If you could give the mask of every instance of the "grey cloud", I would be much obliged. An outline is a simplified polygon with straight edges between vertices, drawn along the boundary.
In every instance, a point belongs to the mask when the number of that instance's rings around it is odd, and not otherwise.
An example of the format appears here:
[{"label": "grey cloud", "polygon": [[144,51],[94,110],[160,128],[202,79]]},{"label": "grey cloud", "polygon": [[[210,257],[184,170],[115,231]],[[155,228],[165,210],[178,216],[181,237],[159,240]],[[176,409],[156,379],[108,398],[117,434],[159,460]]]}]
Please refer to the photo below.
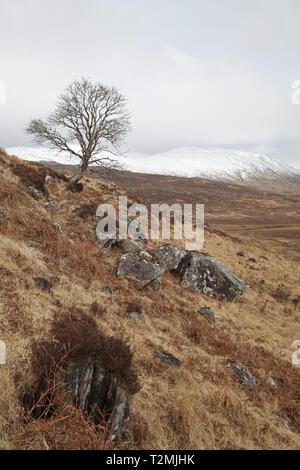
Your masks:
[{"label": "grey cloud", "polygon": [[233,147],[252,150],[260,149],[274,156],[300,165],[299,141],[300,107],[291,104],[291,83],[300,77],[299,55],[300,33],[300,2],[296,0],[256,0],[250,1],[224,0],[171,0],[144,2],[137,0],[60,0],[1,0],[0,7],[1,26],[0,33],[0,79],[7,84],[7,104],[0,106],[0,146],[31,145],[23,130],[29,119],[47,114],[53,106],[56,97],[72,79],[84,76],[117,86],[128,98],[133,118],[133,131],[127,140],[126,148],[143,152],[158,152],[185,145],[203,145]]}]

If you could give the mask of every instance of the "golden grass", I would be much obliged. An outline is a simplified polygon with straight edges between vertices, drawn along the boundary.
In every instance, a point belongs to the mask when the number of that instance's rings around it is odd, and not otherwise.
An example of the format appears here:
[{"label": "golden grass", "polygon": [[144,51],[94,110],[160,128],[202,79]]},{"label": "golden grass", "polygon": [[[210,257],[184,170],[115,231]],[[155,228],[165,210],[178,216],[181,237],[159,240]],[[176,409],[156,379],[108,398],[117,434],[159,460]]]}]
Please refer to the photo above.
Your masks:
[{"label": "golden grass", "polygon": [[[162,277],[162,290],[158,292],[141,290],[134,282],[115,277],[115,269],[120,250],[113,248],[109,257],[104,256],[97,246],[95,235],[96,218],[81,211],[83,205],[98,204],[107,198],[113,202],[116,198],[111,189],[123,192],[112,184],[85,178],[83,193],[71,194],[63,182],[56,181],[47,188],[57,207],[56,215],[51,216],[44,206],[44,201],[32,198],[21,179],[12,172],[13,164],[35,169],[34,165],[1,154],[0,171],[0,205],[9,212],[7,223],[0,222],[0,337],[7,344],[7,364],[0,366],[0,449],[22,448],[26,449],[103,448],[104,443],[95,437],[94,430],[77,410],[64,409],[61,414],[46,421],[25,419],[19,397],[35,383],[31,365],[31,347],[34,341],[53,341],[52,325],[56,318],[74,307],[93,317],[103,334],[119,339],[130,345],[133,355],[133,365],[141,384],[141,390],[130,397],[131,419],[123,441],[117,447],[129,449],[297,449],[300,445],[300,434],[292,432],[275,412],[286,412],[300,428],[300,368],[291,364],[291,344],[300,337],[299,305],[292,301],[299,295],[300,272],[298,260],[247,237],[240,243],[220,235],[207,233],[203,250],[218,259],[250,286],[238,302],[222,303],[199,294],[193,294],[181,287],[179,280],[167,273]],[[248,367],[258,383],[256,392],[249,392],[236,382],[226,365],[229,356]],[[154,353],[156,349],[164,349],[183,361],[180,369],[168,368],[156,360]],[[146,318],[146,323],[128,319],[125,308],[129,301],[140,305]],[[203,306],[211,306],[215,312],[217,327],[214,331],[196,311]],[[33,280],[37,277],[43,278],[53,285],[49,291],[41,289]],[[110,285],[118,297],[113,298],[100,291],[101,285]],[[276,380],[279,388],[273,389],[264,382],[270,375]],[[51,219],[57,221],[62,229],[62,236],[50,224]],[[150,253],[163,241],[149,242]],[[79,430],[73,441],[70,433]],[[236,255],[241,250],[245,256]]]}]

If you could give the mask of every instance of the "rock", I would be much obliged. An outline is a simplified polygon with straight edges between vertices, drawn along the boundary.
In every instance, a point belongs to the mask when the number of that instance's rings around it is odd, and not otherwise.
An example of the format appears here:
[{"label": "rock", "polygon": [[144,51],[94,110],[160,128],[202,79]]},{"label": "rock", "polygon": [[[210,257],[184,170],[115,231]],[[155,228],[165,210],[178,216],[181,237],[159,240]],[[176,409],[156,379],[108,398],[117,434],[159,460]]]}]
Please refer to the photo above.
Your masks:
[{"label": "rock", "polygon": [[56,228],[58,232],[62,235],[63,234],[60,224],[54,221],[51,221],[51,225],[55,228]]},{"label": "rock", "polygon": [[117,297],[117,296],[110,286],[106,285],[105,285],[100,288],[100,291],[108,295],[110,295],[115,298]]},{"label": "rock", "polygon": [[172,273],[182,279],[182,285],[193,292],[200,292],[221,301],[233,301],[239,298],[242,294],[246,286],[245,283],[232,273],[223,267],[215,258],[195,252],[189,252],[182,258],[177,267]]},{"label": "rock", "polygon": [[273,378],[272,377],[268,377],[268,380],[267,378],[266,383],[273,387],[273,388],[277,388],[277,384]]},{"label": "rock", "polygon": [[137,255],[141,258],[143,259],[150,260],[152,259],[152,257],[148,252],[144,250],[135,242],[129,239],[123,239],[117,243],[117,246],[123,251],[127,253],[133,253]]},{"label": "rock", "polygon": [[148,287],[152,290],[155,291],[159,291],[161,288],[161,279],[160,277],[156,279],[155,279],[148,284],[147,287]]},{"label": "rock", "polygon": [[138,319],[140,321],[144,323],[146,323],[146,321],[145,317],[142,312],[137,311],[133,311],[133,312],[128,313],[128,318],[130,318],[132,320]]},{"label": "rock", "polygon": [[8,223],[9,213],[7,209],[3,207],[0,207],[0,218],[1,223],[4,223],[2,224],[7,225]]},{"label": "rock", "polygon": [[52,216],[53,215],[54,215],[56,211],[56,206],[55,202],[51,200],[52,201],[45,202],[44,205],[47,211],[48,210]]},{"label": "rock", "polygon": [[156,350],[155,352],[155,356],[162,362],[169,366],[176,368],[178,368],[182,366],[181,361],[171,354],[161,350]]},{"label": "rock", "polygon": [[48,292],[50,292],[52,287],[54,285],[45,279],[40,277],[35,277],[34,280],[35,283],[37,287],[38,287],[42,290]]},{"label": "rock", "polygon": [[49,176],[51,175],[46,175],[45,180],[45,184],[52,184],[54,181],[53,177]]},{"label": "rock", "polygon": [[9,215],[9,213],[7,209],[3,207],[0,207],[0,216],[3,218],[7,218]]},{"label": "rock", "polygon": [[152,263],[149,261],[139,259],[137,256],[131,253],[128,253],[123,255],[119,258],[117,270],[117,275],[120,277],[124,277],[141,283],[145,286],[158,278],[165,272],[165,268],[156,263]]},{"label": "rock", "polygon": [[105,369],[95,360],[91,359],[87,359],[78,363],[70,363],[60,377],[65,386],[65,390],[69,393],[67,399],[71,401],[82,410],[88,412],[96,425],[103,423],[104,418],[111,433],[110,439],[114,443],[118,442],[122,436],[130,415],[129,405],[125,392],[111,372]]},{"label": "rock", "polygon": [[215,328],[216,324],[215,322],[215,318],[214,314],[213,309],[212,309],[208,307],[204,307],[199,309],[198,312],[209,320],[212,326],[212,328]]},{"label": "rock", "polygon": [[227,367],[231,369],[234,374],[237,381],[241,384],[253,390],[257,389],[256,388],[256,384],[255,380],[251,374],[246,367],[242,366],[243,367],[239,367],[237,363],[231,359],[228,359],[227,363]]},{"label": "rock", "polygon": [[161,264],[165,266],[170,271],[176,269],[181,259],[186,255],[186,251],[179,248],[179,247],[172,245],[165,245],[158,248],[157,248],[155,252],[156,256]]},{"label": "rock", "polygon": [[[134,218],[130,217],[128,217],[128,232],[130,235],[131,228],[134,227],[133,234],[135,239],[140,241],[146,244],[148,243],[148,239],[147,235],[143,232],[142,227],[142,226],[138,220]],[[138,206],[135,206],[137,210],[138,210]]]},{"label": "rock", "polygon": [[30,186],[29,185],[28,189],[31,194],[37,199],[40,199],[47,200],[47,196],[40,190],[34,187]]},{"label": "rock", "polygon": [[243,252],[242,251],[238,251],[240,252],[237,252],[237,256],[244,257],[245,256]]},{"label": "rock", "polygon": [[280,412],[275,412],[274,414],[278,416],[284,420],[286,421],[286,426],[293,432],[298,432],[298,428],[297,427],[291,419],[286,413]]}]

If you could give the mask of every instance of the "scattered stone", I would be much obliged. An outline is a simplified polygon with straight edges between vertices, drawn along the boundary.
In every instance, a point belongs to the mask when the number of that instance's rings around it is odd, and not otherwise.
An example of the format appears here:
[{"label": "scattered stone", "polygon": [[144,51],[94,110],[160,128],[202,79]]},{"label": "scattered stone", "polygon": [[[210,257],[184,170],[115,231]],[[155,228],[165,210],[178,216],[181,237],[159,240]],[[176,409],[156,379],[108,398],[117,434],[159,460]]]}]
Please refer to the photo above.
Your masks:
[{"label": "scattered stone", "polygon": [[179,248],[179,247],[172,245],[165,245],[158,248],[157,248],[155,252],[158,259],[161,264],[165,266],[170,271],[176,269],[178,265],[182,258],[186,255],[186,251]]},{"label": "scattered stone", "polygon": [[40,277],[36,277],[33,279],[37,287],[38,287],[42,290],[50,293],[51,289],[53,286],[54,285],[45,279]]},{"label": "scattered stone", "polygon": [[128,317],[132,320],[137,319],[142,322],[145,323],[146,323],[146,321],[145,317],[143,313],[138,311],[135,311],[128,313]]},{"label": "scattered stone", "polygon": [[237,252],[237,256],[244,257],[245,256],[243,252],[242,251],[238,251],[240,252]]},{"label": "scattered stone", "polygon": [[256,263],[256,259],[254,258],[250,258],[249,257],[248,262],[251,262]]},{"label": "scattered stone", "polygon": [[0,216],[3,218],[7,218],[9,215],[9,213],[7,209],[3,207],[0,207]]},{"label": "scattered stone", "polygon": [[228,359],[227,363],[227,367],[231,369],[234,374],[237,381],[241,384],[253,390],[257,389],[256,388],[256,384],[255,380],[251,374],[246,367],[242,366],[243,367],[239,367],[237,363],[231,359]]},{"label": "scattered stone", "polygon": [[165,268],[156,263],[152,263],[148,261],[139,259],[137,256],[131,253],[128,253],[123,255],[119,258],[117,270],[117,275],[120,277],[124,277],[141,283],[145,286],[158,278],[165,272]]},{"label": "scattered stone", "polygon": [[52,184],[54,181],[53,177],[49,175],[46,175],[45,180],[45,184]]},{"label": "scattered stone", "polygon": [[199,309],[198,312],[209,320],[212,326],[212,328],[215,328],[216,324],[215,322],[215,318],[214,314],[213,309],[212,309],[208,307],[204,307]]},{"label": "scattered stone", "polygon": [[110,438],[112,443],[117,443],[122,437],[125,427],[128,422],[130,414],[129,405],[125,392],[111,372],[105,369],[95,360],[88,359],[79,363],[72,363],[68,365],[65,371],[61,374],[61,378],[69,395],[68,399],[83,411],[87,411],[96,425],[101,424],[104,418],[111,433]]},{"label": "scattered stone", "polygon": [[3,207],[0,207],[0,213],[1,223],[4,223],[2,224],[7,225],[8,223],[9,214],[8,210]]},{"label": "scattered stone", "polygon": [[277,384],[273,378],[272,377],[268,377],[268,380],[267,378],[266,383],[270,385],[274,388],[277,388]]},{"label": "scattered stone", "polygon": [[31,194],[37,199],[47,200],[47,197],[45,193],[44,193],[40,190],[34,187],[30,186],[29,185],[28,189]]},{"label": "scattered stone", "polygon": [[52,216],[53,215],[54,215],[56,211],[56,206],[55,202],[51,200],[52,201],[45,202],[44,205],[47,211],[48,210]]},{"label": "scattered stone", "polygon": [[[130,217],[128,217],[128,231],[129,235],[135,239],[140,241],[146,244],[148,243],[148,238],[146,234],[145,235],[142,229],[142,226],[138,220],[134,218]],[[136,209],[138,210],[138,208],[136,205]]]},{"label": "scattered stone", "polygon": [[55,228],[56,228],[58,232],[62,235],[63,234],[60,224],[54,221],[51,221],[51,225]]},{"label": "scattered stone", "polygon": [[233,301],[239,298],[243,293],[246,286],[244,282],[235,275],[222,266],[215,258],[195,252],[189,252],[182,258],[177,267],[172,273],[182,279],[182,285],[193,292],[200,292],[221,301]]},{"label": "scattered stone", "polygon": [[112,296],[110,297],[116,298],[117,296],[113,290],[109,285],[105,285],[100,288],[100,291],[106,294]]},{"label": "scattered stone", "polygon": [[135,242],[129,239],[123,239],[117,243],[117,246],[123,251],[127,253],[133,253],[139,256],[140,258],[145,259],[151,261],[152,257],[148,252],[144,250]]},{"label": "scattered stone", "polygon": [[286,421],[286,426],[294,433],[299,431],[297,427],[291,419],[286,413],[280,412],[275,412],[274,414],[278,416],[284,420]]},{"label": "scattered stone", "polygon": [[155,352],[155,356],[162,362],[169,366],[176,368],[182,367],[180,366],[182,365],[181,361],[171,354],[161,350],[156,350]]}]

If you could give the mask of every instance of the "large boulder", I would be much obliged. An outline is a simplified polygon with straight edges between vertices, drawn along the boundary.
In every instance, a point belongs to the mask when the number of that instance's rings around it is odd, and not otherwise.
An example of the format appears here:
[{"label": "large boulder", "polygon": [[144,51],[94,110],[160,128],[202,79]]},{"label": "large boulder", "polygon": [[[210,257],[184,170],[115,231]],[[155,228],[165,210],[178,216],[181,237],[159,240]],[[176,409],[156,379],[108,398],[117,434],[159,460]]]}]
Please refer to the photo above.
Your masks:
[{"label": "large boulder", "polygon": [[182,279],[182,285],[194,292],[200,292],[222,301],[234,301],[242,295],[246,286],[245,283],[234,274],[223,267],[215,258],[195,252],[189,252],[182,258],[177,267],[172,273]]},{"label": "large boulder", "polygon": [[176,246],[172,245],[164,245],[156,249],[155,253],[157,258],[162,265],[166,266],[169,271],[176,269],[181,259],[186,255],[186,251]]},{"label": "large boulder", "polygon": [[117,270],[117,275],[120,277],[124,277],[138,282],[145,286],[160,278],[161,275],[165,272],[165,268],[161,266],[157,263],[152,263],[149,261],[140,258],[134,254],[130,253],[126,253],[119,258]]},{"label": "large boulder", "polygon": [[105,422],[111,433],[110,438],[113,443],[118,442],[122,436],[130,414],[128,401],[125,392],[111,372],[103,368],[93,359],[88,359],[77,363],[70,363],[61,374],[60,378],[65,386],[65,390],[67,393],[67,398],[82,410],[88,412],[92,417],[95,425]]},{"label": "large boulder", "polygon": [[120,249],[126,253],[132,253],[138,255],[139,257],[150,261],[152,257],[149,253],[140,247],[138,243],[132,240],[128,239],[123,239],[117,243],[117,245]]}]

